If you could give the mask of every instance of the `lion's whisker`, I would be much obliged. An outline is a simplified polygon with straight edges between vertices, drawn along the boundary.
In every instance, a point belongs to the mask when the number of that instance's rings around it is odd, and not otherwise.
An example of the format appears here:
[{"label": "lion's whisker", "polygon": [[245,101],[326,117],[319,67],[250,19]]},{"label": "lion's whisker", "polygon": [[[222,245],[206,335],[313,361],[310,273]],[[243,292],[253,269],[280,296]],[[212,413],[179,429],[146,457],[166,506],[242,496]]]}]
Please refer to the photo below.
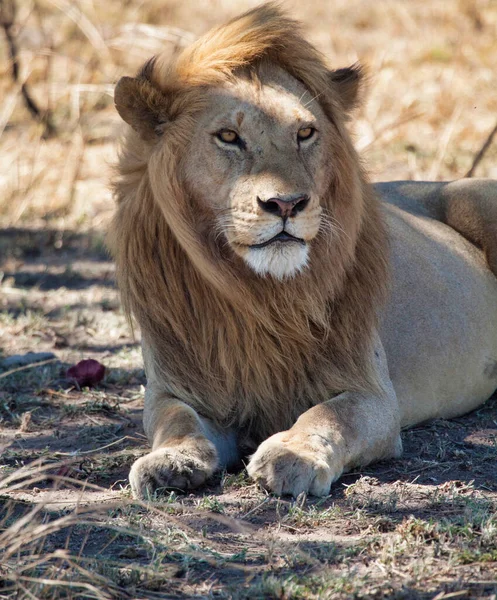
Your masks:
[{"label": "lion's whisker", "polygon": [[304,103],[304,108],[306,108],[315,100],[322,95],[323,92],[320,92],[313,97],[305,104]]}]

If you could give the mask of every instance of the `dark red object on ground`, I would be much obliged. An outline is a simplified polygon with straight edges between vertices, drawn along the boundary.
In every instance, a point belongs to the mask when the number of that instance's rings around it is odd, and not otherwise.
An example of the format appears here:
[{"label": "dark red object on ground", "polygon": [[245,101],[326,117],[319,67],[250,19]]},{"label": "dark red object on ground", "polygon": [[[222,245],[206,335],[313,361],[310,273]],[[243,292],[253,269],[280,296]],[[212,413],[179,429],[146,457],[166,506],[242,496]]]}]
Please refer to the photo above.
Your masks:
[{"label": "dark red object on ground", "polygon": [[74,380],[80,387],[90,387],[96,385],[104,378],[105,372],[105,366],[94,359],[87,359],[81,361],[68,369],[66,374],[67,378]]}]

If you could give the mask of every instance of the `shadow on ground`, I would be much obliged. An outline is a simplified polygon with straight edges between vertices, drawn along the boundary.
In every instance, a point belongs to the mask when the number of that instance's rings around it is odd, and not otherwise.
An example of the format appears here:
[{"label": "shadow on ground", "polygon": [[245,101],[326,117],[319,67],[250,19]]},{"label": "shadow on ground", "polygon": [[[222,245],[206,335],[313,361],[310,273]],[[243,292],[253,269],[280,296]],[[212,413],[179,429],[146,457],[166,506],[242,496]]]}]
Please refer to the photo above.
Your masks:
[{"label": "shadow on ground", "polygon": [[100,232],[79,232],[71,230],[62,230],[47,228],[42,229],[9,227],[0,230],[0,261],[11,259],[21,260],[26,264],[36,264],[42,256],[46,260],[57,263],[61,260],[68,262],[70,258],[83,258],[95,261],[109,261],[109,254],[105,246],[105,236]]},{"label": "shadow on ground", "polygon": [[[326,498],[276,498],[262,491],[241,473],[216,475],[205,487],[191,492],[167,491],[149,506],[131,501],[127,477],[132,462],[149,449],[141,425],[144,377],[138,340],[134,339],[120,310],[110,262],[100,234],[47,230],[9,229],[0,233],[1,308],[1,356],[52,351],[57,360],[45,365],[36,365],[8,375],[0,367],[0,594],[11,584],[15,594],[20,573],[32,597],[42,597],[47,581],[65,591],[70,584],[82,598],[92,589],[93,597],[118,598],[352,598],[427,599],[451,597],[489,598],[497,589],[494,584],[497,547],[491,535],[497,503],[497,396],[474,413],[449,421],[440,420],[403,432],[404,456],[399,460],[380,463],[343,475]],[[93,389],[80,389],[66,377],[68,367],[85,358],[95,358],[108,368],[104,382]],[[15,478],[7,495],[1,482]]]}]

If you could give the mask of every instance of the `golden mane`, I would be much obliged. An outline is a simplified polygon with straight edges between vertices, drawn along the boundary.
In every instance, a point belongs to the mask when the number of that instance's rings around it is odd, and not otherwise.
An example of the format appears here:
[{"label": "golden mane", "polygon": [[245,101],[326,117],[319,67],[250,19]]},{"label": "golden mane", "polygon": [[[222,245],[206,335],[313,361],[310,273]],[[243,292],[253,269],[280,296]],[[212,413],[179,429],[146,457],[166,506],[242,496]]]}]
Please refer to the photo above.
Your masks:
[{"label": "golden mane", "polygon": [[[146,64],[136,79],[159,116],[157,128],[162,134],[158,141],[145,140],[130,129],[124,143],[113,188],[118,205],[108,241],[117,264],[117,278],[126,312],[134,315],[154,358],[154,368],[167,392],[177,395],[204,416],[223,424],[236,423],[257,441],[288,427],[303,410],[343,390],[364,390],[376,386],[370,366],[372,335],[387,286],[387,239],[377,204],[345,128],[347,91],[337,94],[334,85],[350,83],[337,71],[330,73],[320,53],[302,38],[299,24],[283,15],[274,4],[264,4],[201,38],[169,65],[159,56]],[[333,181],[322,204],[347,234],[337,238],[321,234],[313,243],[309,268],[293,279],[282,281],[256,275],[216,239],[218,230],[200,226],[214,221],[206,206],[184,187],[178,166],[186,152],[197,113],[201,111],[206,88],[236,77],[242,68],[257,71],[261,63],[278,65],[302,82],[318,100],[338,132],[333,150],[335,168]]]}]

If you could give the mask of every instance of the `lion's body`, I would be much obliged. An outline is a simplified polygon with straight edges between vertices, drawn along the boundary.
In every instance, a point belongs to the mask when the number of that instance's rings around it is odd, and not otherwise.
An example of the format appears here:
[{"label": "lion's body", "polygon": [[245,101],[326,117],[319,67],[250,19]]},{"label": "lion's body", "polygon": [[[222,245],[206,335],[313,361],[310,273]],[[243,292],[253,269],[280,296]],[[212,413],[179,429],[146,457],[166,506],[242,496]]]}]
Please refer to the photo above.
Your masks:
[{"label": "lion's body", "polygon": [[[377,191],[386,201],[382,208],[361,167],[344,124],[349,109],[355,105],[360,74],[357,68],[329,71],[320,54],[301,37],[298,25],[269,3],[206,35],[168,67],[159,58],[147,64],[136,79],[123,78],[116,88],[116,107],[134,131],[128,131],[115,184],[118,207],[110,237],[124,304],[141,325],[147,379],[144,424],[153,452],[135,462],[130,477],[134,493],[143,497],[161,487],[195,488],[214,472],[255,451],[248,466],[249,474],[277,493],[327,493],[331,484],[346,468],[401,454],[400,428],[434,417],[449,417],[466,412],[485,400],[497,386],[497,281],[489,268],[496,269],[497,191],[491,182],[445,184],[379,184]],[[386,308],[389,254],[393,275]]]},{"label": "lion's body", "polygon": [[401,423],[404,428],[435,417],[450,418],[474,409],[489,397],[497,387],[497,279],[489,269],[482,251],[449,226],[437,219],[442,216],[441,207],[451,195],[464,193],[468,202],[476,201],[482,193],[492,200],[497,209],[497,183],[488,181],[466,181],[449,184],[412,182],[379,183],[375,188],[387,202],[385,209],[391,239],[392,261],[392,288],[381,329],[381,337],[387,354],[389,369],[401,410]]}]

